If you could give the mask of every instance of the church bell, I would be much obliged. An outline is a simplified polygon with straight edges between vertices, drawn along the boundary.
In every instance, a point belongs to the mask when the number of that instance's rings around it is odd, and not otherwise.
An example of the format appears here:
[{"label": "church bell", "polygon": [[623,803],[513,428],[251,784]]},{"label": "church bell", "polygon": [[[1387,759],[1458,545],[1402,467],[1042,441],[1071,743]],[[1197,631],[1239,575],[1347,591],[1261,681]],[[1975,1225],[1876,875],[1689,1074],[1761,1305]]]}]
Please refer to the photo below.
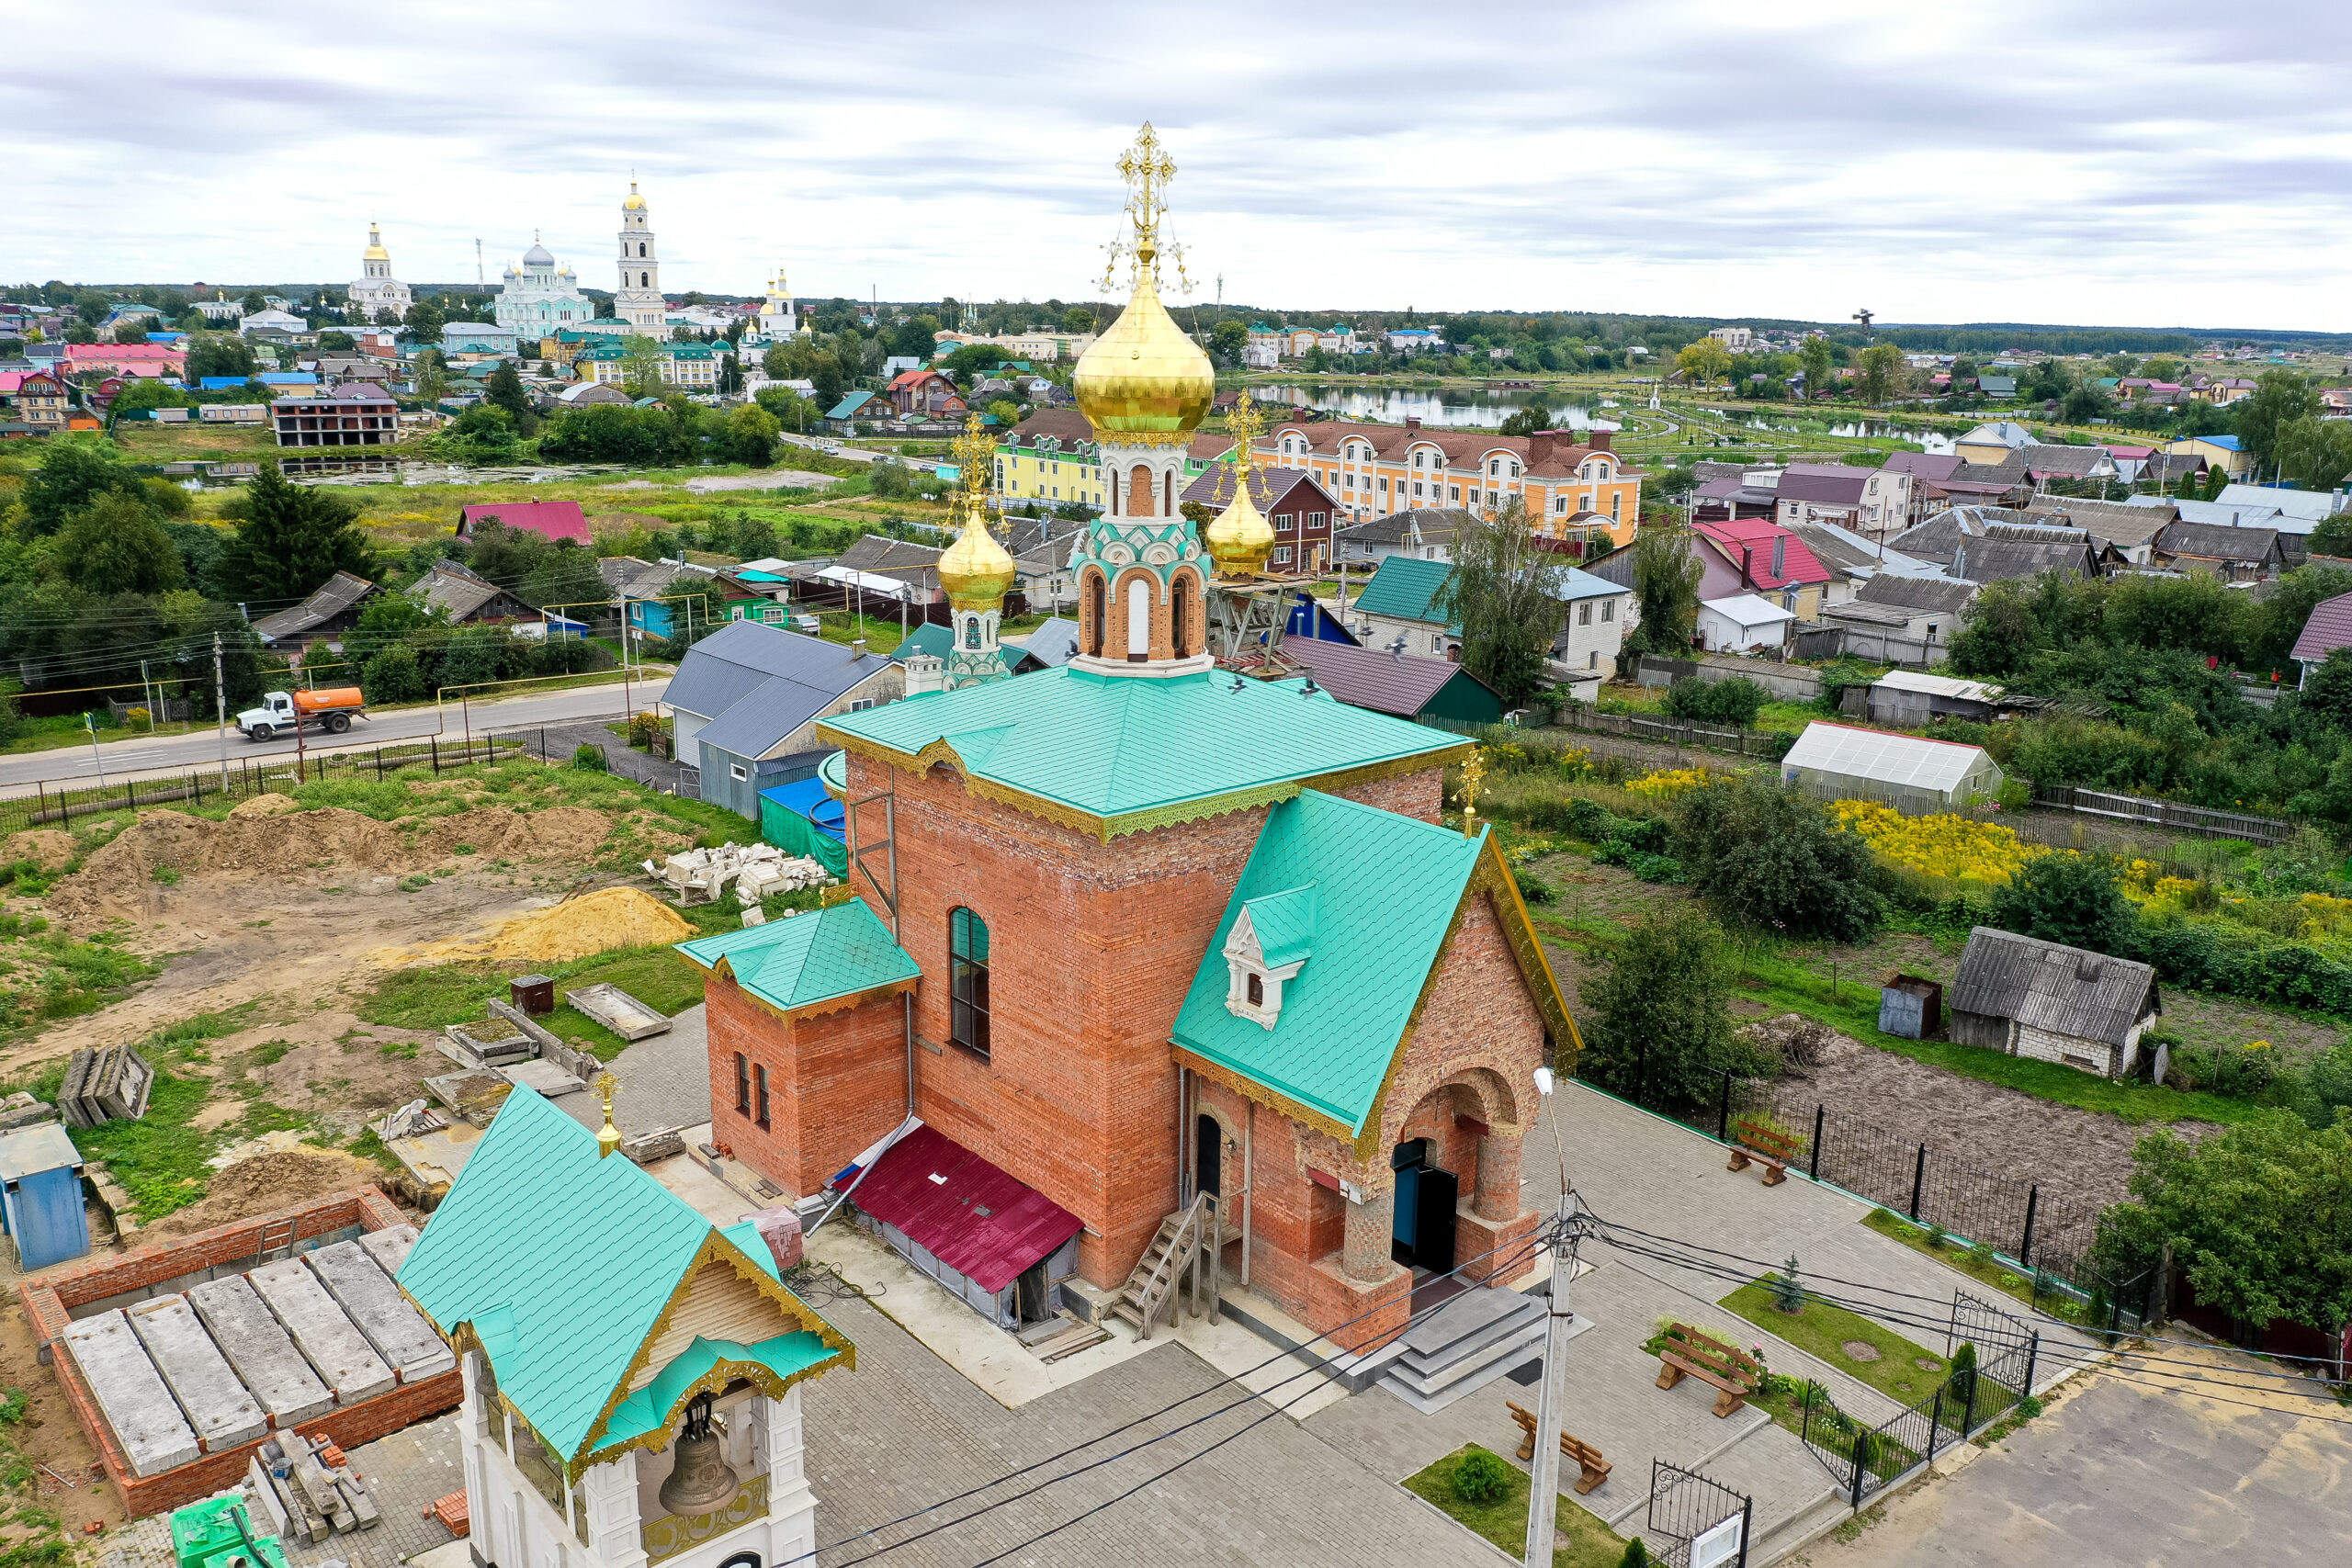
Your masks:
[{"label": "church bell", "polygon": [[684,1424],[675,1443],[673,1468],[659,1490],[659,1503],[672,1514],[690,1516],[712,1512],[732,1499],[741,1484],[736,1472],[723,1460],[721,1439],[711,1428],[713,1396],[705,1392],[689,1402]]}]

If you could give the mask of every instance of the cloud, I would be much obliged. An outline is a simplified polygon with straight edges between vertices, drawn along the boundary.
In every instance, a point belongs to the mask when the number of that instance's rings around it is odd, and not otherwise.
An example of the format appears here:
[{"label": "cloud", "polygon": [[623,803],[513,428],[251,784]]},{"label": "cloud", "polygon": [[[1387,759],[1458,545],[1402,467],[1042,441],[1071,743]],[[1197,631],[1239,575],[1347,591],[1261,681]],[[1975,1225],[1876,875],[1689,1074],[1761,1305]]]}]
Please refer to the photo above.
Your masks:
[{"label": "cloud", "polygon": [[[2070,0],[1903,8],[1834,0],[1657,0],[1641,7],[1577,4],[1125,6],[803,8],[708,0],[657,10],[604,0],[519,6],[251,3],[226,8],[118,0],[109,36],[139,39],[139,63],[110,69],[21,72],[0,81],[0,117],[13,142],[10,274],[104,281],[319,282],[350,276],[371,217],[411,281],[469,280],[479,237],[491,276],[538,231],[588,284],[609,285],[619,202],[633,167],[652,206],[668,288],[749,292],[780,262],[800,292],[908,298],[1089,297],[1123,197],[1111,164],[1143,118],[1158,123],[1178,160],[1174,221],[1200,278],[1225,277],[1227,299],[1291,309],[1578,309],[1838,319],[1867,303],[1885,321],[2021,320],[2352,329],[2333,260],[2352,238],[2352,112],[2335,79],[2352,37],[2352,7],[2284,0],[2230,10],[2164,0],[2130,12]],[[87,21],[59,0],[15,7],[23,59],[79,58]]]}]

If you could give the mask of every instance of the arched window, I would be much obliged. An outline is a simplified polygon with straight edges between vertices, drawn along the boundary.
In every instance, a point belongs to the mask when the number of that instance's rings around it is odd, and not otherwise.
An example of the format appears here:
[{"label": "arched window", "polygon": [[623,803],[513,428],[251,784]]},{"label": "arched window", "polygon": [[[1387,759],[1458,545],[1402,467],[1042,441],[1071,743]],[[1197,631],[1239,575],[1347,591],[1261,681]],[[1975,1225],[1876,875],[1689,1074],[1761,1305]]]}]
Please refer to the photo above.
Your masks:
[{"label": "arched window", "polygon": [[1246,976],[1246,995],[1249,1005],[1255,1007],[1262,1007],[1264,1001],[1262,978],[1259,974],[1252,972]]},{"label": "arched window", "polygon": [[1088,595],[1086,637],[1089,653],[1099,658],[1104,649],[1107,615],[1105,579],[1099,573],[1089,573],[1086,592]]},{"label": "arched window", "polygon": [[1148,516],[1153,514],[1153,500],[1150,470],[1147,465],[1137,464],[1131,468],[1128,484],[1128,502],[1125,510],[1129,516]]},{"label": "arched window", "polygon": [[1150,643],[1150,584],[1146,577],[1138,576],[1131,580],[1125,594],[1127,604],[1127,637],[1126,659],[1132,662],[1148,661]]},{"label": "arched window", "polygon": [[958,907],[950,913],[951,1041],[985,1058],[989,1055],[989,931],[984,921],[969,908]]},{"label": "arched window", "polygon": [[981,628],[980,620],[978,615],[970,615],[966,618],[964,645],[967,649],[978,650],[981,645]]},{"label": "arched window", "polygon": [[1170,470],[1162,475],[1162,502],[1160,514],[1166,516],[1176,516],[1176,508],[1173,497],[1172,484],[1173,473]]},{"label": "arched window", "polygon": [[645,243],[640,242],[639,247],[639,256],[643,257],[648,255],[648,250]]},{"label": "arched window", "polygon": [[650,273],[644,272],[640,272],[640,288],[644,288],[650,286]]},{"label": "arched window", "polygon": [[1188,656],[1190,582],[1180,577],[1174,586],[1171,597],[1170,647],[1174,656],[1181,659]]}]

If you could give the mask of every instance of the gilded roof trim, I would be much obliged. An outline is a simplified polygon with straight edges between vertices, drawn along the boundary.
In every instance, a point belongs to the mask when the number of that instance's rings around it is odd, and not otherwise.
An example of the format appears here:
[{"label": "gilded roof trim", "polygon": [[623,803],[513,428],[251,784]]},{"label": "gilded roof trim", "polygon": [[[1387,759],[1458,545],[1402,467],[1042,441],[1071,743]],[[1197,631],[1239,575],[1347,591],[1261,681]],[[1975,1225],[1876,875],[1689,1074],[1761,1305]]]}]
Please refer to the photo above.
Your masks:
[{"label": "gilded roof trim", "polygon": [[1172,1059],[1181,1066],[1185,1066],[1287,1119],[1346,1143],[1355,1142],[1356,1130],[1325,1111],[1317,1111],[1255,1079],[1204,1056],[1191,1048],[1171,1043]]},{"label": "gilded roof trim", "polygon": [[[714,977],[725,977],[752,1005],[780,1021],[788,1022],[855,1008],[869,1000],[883,999],[917,987],[920,976],[902,978],[878,986],[787,1007],[780,1006],[761,996],[738,977],[728,955],[722,954],[706,973]],[[698,969],[702,967],[682,953],[681,961]]]}]

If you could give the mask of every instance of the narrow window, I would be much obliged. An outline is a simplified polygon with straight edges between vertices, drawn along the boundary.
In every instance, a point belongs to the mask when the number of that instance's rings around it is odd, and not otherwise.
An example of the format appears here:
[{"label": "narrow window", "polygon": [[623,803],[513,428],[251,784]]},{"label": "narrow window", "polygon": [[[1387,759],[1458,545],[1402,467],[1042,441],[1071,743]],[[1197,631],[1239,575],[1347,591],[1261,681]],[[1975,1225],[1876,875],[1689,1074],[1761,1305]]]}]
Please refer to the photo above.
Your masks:
[{"label": "narrow window", "polygon": [[1171,651],[1174,657],[1182,658],[1188,655],[1189,625],[1188,604],[1190,592],[1188,583],[1181,580],[1175,585],[1171,597],[1171,619],[1170,637]]},{"label": "narrow window", "polygon": [[1107,615],[1105,581],[1100,574],[1090,574],[1087,587],[1089,625],[1087,632],[1090,655],[1100,657],[1103,651]]},{"label": "narrow window", "polygon": [[768,1072],[764,1066],[756,1066],[754,1069],[755,1091],[755,1122],[763,1130],[771,1126],[768,1085]]},{"label": "narrow window", "polygon": [[1127,641],[1126,657],[1129,661],[1145,661],[1148,660],[1150,636],[1149,627],[1150,591],[1148,580],[1140,576],[1131,580],[1127,595]]},{"label": "narrow window", "polygon": [[1263,1005],[1263,986],[1261,976],[1254,972],[1246,976],[1246,997],[1249,1004],[1255,1007]]},{"label": "narrow window", "polygon": [[736,1109],[740,1112],[748,1114],[751,1109],[750,1072],[748,1061],[744,1055],[738,1053],[734,1056],[736,1083]]},{"label": "narrow window", "polygon": [[967,617],[966,622],[965,649],[976,650],[981,647],[980,621],[978,615]]},{"label": "narrow window", "polygon": [[968,908],[957,908],[951,912],[951,1041],[985,1058],[989,1055],[989,934],[985,922]]}]

